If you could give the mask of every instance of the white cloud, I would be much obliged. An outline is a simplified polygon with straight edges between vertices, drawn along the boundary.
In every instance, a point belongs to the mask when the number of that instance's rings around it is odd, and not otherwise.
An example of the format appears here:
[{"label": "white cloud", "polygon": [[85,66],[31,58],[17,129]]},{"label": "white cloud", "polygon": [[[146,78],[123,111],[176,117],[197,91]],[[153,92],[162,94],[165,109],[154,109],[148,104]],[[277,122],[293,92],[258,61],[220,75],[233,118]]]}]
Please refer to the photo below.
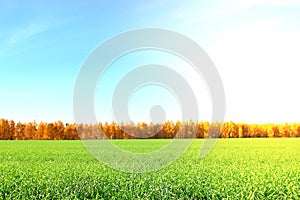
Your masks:
[{"label": "white cloud", "polygon": [[12,34],[8,40],[9,42],[9,44],[15,44],[22,41],[27,39],[31,37],[39,34],[49,29],[51,27],[47,26],[49,25],[41,24],[32,23],[18,30],[15,30]]},{"label": "white cloud", "polygon": [[170,0],[166,0],[152,1],[152,0],[147,2],[145,1],[140,1],[143,3],[141,4],[135,8],[137,9],[135,10],[142,12],[157,8],[166,4],[170,2]]},{"label": "white cloud", "polygon": [[233,0],[232,3],[237,5],[238,8],[242,9],[246,9],[250,7],[257,6],[291,6],[300,5],[299,1],[295,0],[249,0],[243,1],[237,0]]},{"label": "white cloud", "polygon": [[239,0],[235,0],[223,1],[217,0],[215,5],[215,9],[212,9],[206,13],[194,18],[192,21],[196,23],[202,20],[206,20],[208,18],[215,17],[224,16],[235,13],[241,12],[254,7],[261,6],[277,7],[280,6],[290,6],[294,7],[295,6],[300,7],[300,1],[296,0],[242,0],[244,1]]}]

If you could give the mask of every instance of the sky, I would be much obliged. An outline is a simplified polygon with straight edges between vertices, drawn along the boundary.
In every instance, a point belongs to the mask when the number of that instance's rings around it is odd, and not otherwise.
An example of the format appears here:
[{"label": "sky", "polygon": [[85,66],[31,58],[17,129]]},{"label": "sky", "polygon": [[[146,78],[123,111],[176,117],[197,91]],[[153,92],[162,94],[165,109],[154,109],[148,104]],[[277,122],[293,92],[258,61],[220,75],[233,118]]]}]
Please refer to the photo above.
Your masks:
[{"label": "sky", "polygon": [[[166,0],[136,1],[132,0],[124,1],[89,0],[83,1],[0,0],[0,117],[24,122],[33,121],[55,121],[74,122],[73,111],[73,95],[75,83],[82,65],[92,51],[104,41],[120,33],[139,28],[156,28],[172,30],[185,35],[200,45],[212,59],[222,79],[226,97],[226,121],[232,120],[240,122],[259,123],[273,122],[275,123],[300,121],[300,108],[299,77],[300,61],[299,57],[300,47],[300,2],[296,0],[247,0],[243,1],[233,0],[191,1]],[[203,78],[195,76],[189,65],[175,56],[164,52],[140,51],[120,58],[113,63],[99,81],[95,95],[95,111],[98,121],[113,121],[111,105],[112,95],[115,87],[120,79],[136,66],[152,63],[169,65],[187,80],[196,94],[200,112],[199,119],[210,120],[212,115],[212,106],[210,94]],[[141,88],[133,94],[128,104],[128,111],[133,121],[148,121],[152,106],[161,105],[165,110],[166,119],[177,120],[182,112],[177,98],[170,92],[156,84]]]}]

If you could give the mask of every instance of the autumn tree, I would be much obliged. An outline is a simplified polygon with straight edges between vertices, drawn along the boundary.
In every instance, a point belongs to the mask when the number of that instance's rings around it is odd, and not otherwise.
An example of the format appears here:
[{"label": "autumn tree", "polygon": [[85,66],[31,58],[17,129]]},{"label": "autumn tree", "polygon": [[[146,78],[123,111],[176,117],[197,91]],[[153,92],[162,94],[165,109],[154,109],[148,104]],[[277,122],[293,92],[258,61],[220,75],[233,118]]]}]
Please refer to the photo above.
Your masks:
[{"label": "autumn tree", "polygon": [[15,124],[14,120],[10,120],[9,125],[9,138],[10,140],[14,139],[15,128]]},{"label": "autumn tree", "polygon": [[46,138],[44,138],[45,136],[45,124],[42,122],[40,122],[38,126],[37,131],[35,137],[37,140],[42,140]]},{"label": "autumn tree", "polygon": [[10,139],[11,136],[10,135],[9,129],[10,129],[9,125],[8,120],[2,119],[0,119],[0,139],[2,140],[6,140]]},{"label": "autumn tree", "polygon": [[34,137],[36,134],[37,129],[36,128],[36,124],[34,121],[33,123],[29,122],[30,123],[26,123],[25,126],[25,130],[24,134],[25,138],[23,139],[28,140],[34,139]]},{"label": "autumn tree", "polygon": [[65,127],[63,122],[61,121],[56,121],[58,122],[54,122],[53,127],[54,125],[54,133],[55,131],[53,138],[55,140],[60,140],[64,138],[64,131]]},{"label": "autumn tree", "polygon": [[76,125],[74,124],[67,124],[64,130],[64,139],[69,140],[73,140],[80,139],[76,129]]},{"label": "autumn tree", "polygon": [[15,129],[14,138],[17,140],[24,140],[25,138],[25,125],[20,122],[19,121],[15,127]]}]

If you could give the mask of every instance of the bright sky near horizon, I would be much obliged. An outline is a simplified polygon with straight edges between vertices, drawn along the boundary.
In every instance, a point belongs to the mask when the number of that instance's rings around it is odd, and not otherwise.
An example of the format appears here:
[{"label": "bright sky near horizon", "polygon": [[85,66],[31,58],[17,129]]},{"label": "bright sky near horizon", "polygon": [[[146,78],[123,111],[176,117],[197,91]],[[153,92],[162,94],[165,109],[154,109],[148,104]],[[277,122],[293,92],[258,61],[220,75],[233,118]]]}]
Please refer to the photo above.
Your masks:
[{"label": "bright sky near horizon", "polygon": [[[60,120],[67,122],[73,122],[73,94],[75,82],[81,66],[91,51],[104,41],[121,32],[139,28],[151,27],[167,29],[182,33],[198,43],[208,54],[216,65],[222,79],[225,90],[226,100],[226,120],[263,123],[268,122],[285,122],[300,121],[300,94],[298,90],[300,83],[299,73],[300,65],[300,0],[244,0],[180,1],[176,0],[126,1],[91,0],[81,1],[40,1],[0,0],[0,85],[1,89],[0,98],[0,118],[13,119],[17,121],[55,121]],[[107,100],[100,99],[99,94],[95,94],[95,111],[100,121],[111,121],[111,111],[107,106],[110,99],[109,95],[122,73],[118,68],[117,64],[139,65],[154,62],[169,64],[180,69],[178,58],[169,58],[168,55],[151,53],[152,60],[148,60],[147,52],[143,55],[138,55],[119,60],[103,80],[106,84]],[[131,117],[135,119],[146,120],[149,116],[148,111],[152,104],[166,105],[166,116],[171,119],[176,118],[180,112],[176,100],[159,88],[142,88],[145,89],[132,98],[129,105]],[[191,84],[199,85],[200,96],[199,105],[204,120],[209,120],[211,113],[211,105],[209,94],[201,77],[199,81],[191,79]],[[160,96],[163,100],[159,102],[151,102],[146,94],[157,91],[156,96]],[[191,74],[183,67],[179,72],[188,79]],[[101,101],[105,104],[96,103]]]}]

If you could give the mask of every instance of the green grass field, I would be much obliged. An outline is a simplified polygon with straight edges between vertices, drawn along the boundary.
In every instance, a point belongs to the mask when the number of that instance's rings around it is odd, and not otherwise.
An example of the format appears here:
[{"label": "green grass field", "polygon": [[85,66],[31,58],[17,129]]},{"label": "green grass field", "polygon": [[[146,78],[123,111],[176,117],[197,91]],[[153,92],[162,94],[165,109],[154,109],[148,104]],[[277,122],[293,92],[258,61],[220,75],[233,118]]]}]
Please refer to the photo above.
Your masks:
[{"label": "green grass field", "polygon": [[[187,152],[174,163],[158,171],[141,174],[133,173],[127,173],[115,170],[103,165],[90,155],[80,141],[0,141],[0,199],[99,199],[233,199],[300,199],[300,138],[293,138],[271,139],[259,138],[261,139],[220,139],[211,153],[204,159],[199,159],[199,150],[204,140],[196,140]],[[122,140],[113,142],[127,150],[134,146],[133,151],[155,149],[169,140]]]}]

